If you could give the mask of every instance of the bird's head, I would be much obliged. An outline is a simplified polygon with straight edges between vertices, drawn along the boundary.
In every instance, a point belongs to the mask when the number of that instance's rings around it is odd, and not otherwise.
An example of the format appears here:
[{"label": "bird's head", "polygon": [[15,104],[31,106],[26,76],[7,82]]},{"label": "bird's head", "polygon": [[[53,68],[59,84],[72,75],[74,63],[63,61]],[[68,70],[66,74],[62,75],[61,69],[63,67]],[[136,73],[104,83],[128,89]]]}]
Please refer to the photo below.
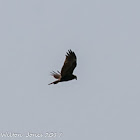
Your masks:
[{"label": "bird's head", "polygon": [[74,79],[76,79],[77,81],[77,76],[75,75],[74,74]]}]

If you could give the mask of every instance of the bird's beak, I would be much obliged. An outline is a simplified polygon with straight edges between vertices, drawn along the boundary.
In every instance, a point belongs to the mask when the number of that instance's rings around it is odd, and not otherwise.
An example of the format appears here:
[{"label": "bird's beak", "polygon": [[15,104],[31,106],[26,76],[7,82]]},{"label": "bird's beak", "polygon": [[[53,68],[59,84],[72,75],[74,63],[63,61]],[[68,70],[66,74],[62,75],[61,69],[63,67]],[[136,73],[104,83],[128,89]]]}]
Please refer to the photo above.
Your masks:
[{"label": "bird's beak", "polygon": [[77,80],[77,76],[75,79]]}]

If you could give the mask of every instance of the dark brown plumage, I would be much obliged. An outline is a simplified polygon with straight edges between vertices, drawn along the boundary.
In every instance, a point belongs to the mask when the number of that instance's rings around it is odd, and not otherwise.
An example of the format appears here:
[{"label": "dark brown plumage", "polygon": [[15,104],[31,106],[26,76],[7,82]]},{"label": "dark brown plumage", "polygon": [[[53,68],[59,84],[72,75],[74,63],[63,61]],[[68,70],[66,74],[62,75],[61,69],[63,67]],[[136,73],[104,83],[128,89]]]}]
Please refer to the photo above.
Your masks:
[{"label": "dark brown plumage", "polygon": [[73,72],[77,64],[77,60],[76,56],[74,52],[70,50],[67,51],[69,52],[67,52],[65,61],[61,70],[61,72],[57,71],[57,72],[52,71],[54,72],[51,72],[51,75],[55,77],[53,78],[59,79],[55,81],[49,84],[49,85],[52,84],[56,84],[60,82],[67,81],[75,79],[77,80],[77,76],[73,75]]}]

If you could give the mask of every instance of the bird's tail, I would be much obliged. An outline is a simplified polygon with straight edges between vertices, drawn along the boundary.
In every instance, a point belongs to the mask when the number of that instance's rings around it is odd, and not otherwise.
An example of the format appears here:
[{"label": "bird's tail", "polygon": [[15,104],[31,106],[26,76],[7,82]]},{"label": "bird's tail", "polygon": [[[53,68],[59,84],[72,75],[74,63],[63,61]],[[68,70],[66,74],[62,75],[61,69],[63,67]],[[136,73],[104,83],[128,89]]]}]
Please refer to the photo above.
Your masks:
[{"label": "bird's tail", "polygon": [[47,85],[56,84],[59,82],[60,82],[60,80],[57,80]]}]

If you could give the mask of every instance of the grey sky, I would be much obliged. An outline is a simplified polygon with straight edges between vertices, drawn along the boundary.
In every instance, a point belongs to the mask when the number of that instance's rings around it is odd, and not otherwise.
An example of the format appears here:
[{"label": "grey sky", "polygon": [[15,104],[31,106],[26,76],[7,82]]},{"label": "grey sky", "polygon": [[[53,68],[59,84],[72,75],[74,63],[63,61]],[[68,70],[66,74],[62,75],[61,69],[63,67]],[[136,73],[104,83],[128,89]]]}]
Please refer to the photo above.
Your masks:
[{"label": "grey sky", "polygon": [[[9,132],[26,134],[29,132],[34,133],[59,132],[63,133],[61,137],[57,137],[54,139],[67,140],[133,140],[140,140],[140,113],[139,109],[140,105],[140,38],[140,2],[136,0],[119,0],[115,1],[107,0],[98,0],[93,1],[89,0],[20,0],[0,0],[0,7],[0,68],[0,96],[0,109],[1,113],[0,118],[0,133]],[[74,72],[78,79],[68,82],[47,86],[51,82],[55,79],[49,75],[52,70],[60,70],[63,64],[65,58],[65,54],[68,49],[72,49],[76,53],[78,60],[78,65]],[[51,139],[53,138],[29,138],[32,139]],[[23,136],[21,139],[29,139]],[[4,139],[16,139],[8,137]]]}]

